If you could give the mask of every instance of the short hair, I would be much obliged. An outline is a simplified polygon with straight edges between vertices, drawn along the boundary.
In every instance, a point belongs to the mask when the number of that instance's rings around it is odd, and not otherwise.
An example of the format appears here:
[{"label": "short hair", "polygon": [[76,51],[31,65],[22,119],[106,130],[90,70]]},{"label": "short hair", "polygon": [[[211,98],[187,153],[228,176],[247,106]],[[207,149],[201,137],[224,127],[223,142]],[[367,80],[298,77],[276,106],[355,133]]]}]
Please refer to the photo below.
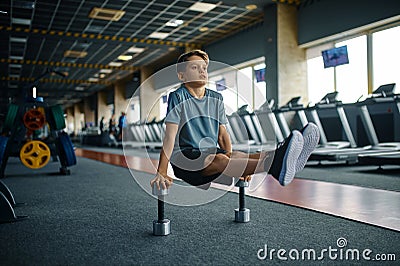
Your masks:
[{"label": "short hair", "polygon": [[180,55],[177,61],[177,73],[185,71],[186,64],[183,63],[189,61],[188,59],[192,56],[198,56],[202,58],[208,65],[209,61],[209,58],[207,53],[201,50],[193,50]]}]

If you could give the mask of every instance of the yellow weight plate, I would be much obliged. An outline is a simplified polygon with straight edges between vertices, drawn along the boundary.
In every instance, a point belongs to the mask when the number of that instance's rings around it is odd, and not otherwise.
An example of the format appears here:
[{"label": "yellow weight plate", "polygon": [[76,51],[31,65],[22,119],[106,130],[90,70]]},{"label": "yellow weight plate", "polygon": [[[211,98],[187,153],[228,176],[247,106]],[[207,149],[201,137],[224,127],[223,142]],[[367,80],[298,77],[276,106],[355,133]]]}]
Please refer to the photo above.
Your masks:
[{"label": "yellow weight plate", "polygon": [[49,148],[44,142],[36,140],[33,140],[28,142],[24,144],[20,151],[20,159],[23,164],[27,167],[33,169],[38,169],[44,167],[49,162],[50,158],[50,150]]}]

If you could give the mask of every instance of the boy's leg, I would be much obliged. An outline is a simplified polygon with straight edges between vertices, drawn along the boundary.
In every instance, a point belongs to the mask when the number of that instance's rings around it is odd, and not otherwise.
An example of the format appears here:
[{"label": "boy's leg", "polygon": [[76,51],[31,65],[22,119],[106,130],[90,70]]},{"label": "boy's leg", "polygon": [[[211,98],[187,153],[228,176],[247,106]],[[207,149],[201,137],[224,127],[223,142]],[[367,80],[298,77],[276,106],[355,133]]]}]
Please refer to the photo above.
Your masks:
[{"label": "boy's leg", "polygon": [[232,158],[241,158],[258,159],[262,159],[268,154],[273,154],[273,151],[252,153],[248,153],[240,151],[232,151],[231,153],[227,153],[228,156]]},{"label": "boy's leg", "polygon": [[203,175],[211,175],[221,173],[225,175],[238,178],[244,176],[251,175],[257,173],[270,171],[268,172],[279,181],[281,185],[287,185],[293,180],[295,172],[296,163],[303,148],[303,138],[300,132],[294,131],[276,151],[268,151],[257,155],[259,159],[253,159],[248,157],[240,157],[244,154],[237,153],[238,156],[234,156],[230,155],[231,157],[225,154],[218,154],[207,157],[205,163],[206,167],[203,171]]}]

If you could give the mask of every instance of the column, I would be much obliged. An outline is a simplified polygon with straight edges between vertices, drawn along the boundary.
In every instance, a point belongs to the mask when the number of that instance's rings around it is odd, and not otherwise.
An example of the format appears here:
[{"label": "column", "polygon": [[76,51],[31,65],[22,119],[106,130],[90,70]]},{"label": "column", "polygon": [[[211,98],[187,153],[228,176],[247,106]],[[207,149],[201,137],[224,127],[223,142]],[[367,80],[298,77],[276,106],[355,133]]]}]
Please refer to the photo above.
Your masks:
[{"label": "column", "polygon": [[307,86],[307,71],[305,50],[298,47],[297,38],[297,11],[296,6],[285,4],[275,3],[265,7],[264,11],[265,39],[264,37],[265,47],[266,79],[267,93],[267,99],[274,99],[278,106],[283,104],[293,97],[302,95],[303,103],[308,103]]},{"label": "column", "polygon": [[145,120],[149,121],[156,117],[157,121],[160,117],[160,108],[159,101],[160,97],[159,93],[155,91],[154,87],[154,83],[152,79],[147,80],[153,73],[153,69],[146,67],[142,67],[140,72],[141,74],[141,80],[142,82],[140,88],[140,118],[141,121]]},{"label": "column", "polygon": [[81,102],[74,104],[74,111],[73,109],[74,115],[74,131],[75,135],[82,131],[82,126],[84,122],[83,103],[84,102]]},{"label": "column", "polygon": [[74,114],[74,108],[72,107],[70,107],[66,109],[65,112],[67,116],[66,119],[66,123],[67,133],[75,132]]},{"label": "column", "polygon": [[109,120],[110,116],[110,113],[108,108],[107,107],[106,100],[107,96],[106,91],[102,90],[102,91],[97,92],[97,107],[98,119],[97,123],[99,123],[100,120],[103,116],[104,118],[104,130],[107,129],[107,124]]},{"label": "column", "polygon": [[277,36],[278,66],[278,75],[279,93],[278,102],[284,104],[293,97],[298,96],[302,96],[303,105],[308,103],[307,79],[307,69],[305,49],[299,48],[297,40],[297,9],[295,5],[282,4],[278,4],[277,9],[278,13],[277,18],[277,24],[278,32]]},{"label": "column", "polygon": [[114,86],[114,110],[116,115],[116,119],[118,119],[121,113],[122,112],[126,112],[127,106],[129,101],[125,99],[125,93],[126,83],[123,81],[118,81]]},{"label": "column", "polygon": [[96,125],[95,116],[95,111],[93,110],[93,106],[92,99],[93,98],[87,97],[83,100],[83,111],[85,120],[85,124],[88,123],[93,123],[93,125]]}]

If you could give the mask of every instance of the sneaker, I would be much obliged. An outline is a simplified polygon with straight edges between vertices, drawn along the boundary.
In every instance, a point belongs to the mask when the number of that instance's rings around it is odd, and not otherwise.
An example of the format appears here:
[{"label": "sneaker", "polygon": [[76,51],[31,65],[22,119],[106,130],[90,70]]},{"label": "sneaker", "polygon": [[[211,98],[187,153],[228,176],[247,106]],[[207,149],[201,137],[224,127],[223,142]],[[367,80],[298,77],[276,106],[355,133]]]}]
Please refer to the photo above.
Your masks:
[{"label": "sneaker", "polygon": [[300,154],[303,149],[304,140],[302,135],[298,130],[294,130],[283,142],[279,144],[277,150],[276,148],[275,154],[269,173],[276,179],[277,179],[282,186],[285,186],[292,182],[293,179],[296,172],[296,165]]},{"label": "sneaker", "polygon": [[304,142],[303,148],[298,159],[296,166],[296,173],[302,170],[305,166],[307,162],[307,161],[311,154],[315,149],[319,142],[320,134],[318,127],[313,123],[309,123],[300,131],[303,136]]}]

